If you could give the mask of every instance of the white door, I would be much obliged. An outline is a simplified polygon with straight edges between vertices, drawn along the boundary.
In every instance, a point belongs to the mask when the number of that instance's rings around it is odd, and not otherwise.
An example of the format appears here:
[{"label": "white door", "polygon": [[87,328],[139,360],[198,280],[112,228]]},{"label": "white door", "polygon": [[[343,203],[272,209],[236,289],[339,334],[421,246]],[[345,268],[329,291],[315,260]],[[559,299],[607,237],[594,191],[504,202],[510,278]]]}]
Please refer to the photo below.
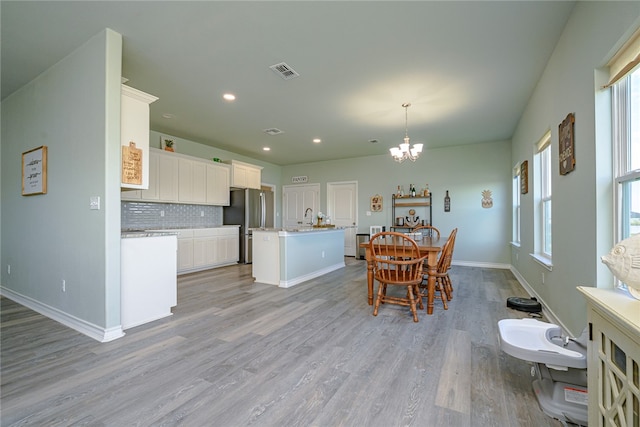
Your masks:
[{"label": "white door", "polygon": [[345,256],[355,256],[357,251],[356,244],[357,220],[357,181],[351,182],[339,182],[327,184],[327,204],[328,214],[335,225],[341,227],[345,227]]},{"label": "white door", "polygon": [[283,186],[283,217],[282,219],[283,227],[298,227],[302,225],[310,225],[316,222],[317,214],[319,212],[320,200],[320,184],[305,184],[303,185],[293,185]]}]

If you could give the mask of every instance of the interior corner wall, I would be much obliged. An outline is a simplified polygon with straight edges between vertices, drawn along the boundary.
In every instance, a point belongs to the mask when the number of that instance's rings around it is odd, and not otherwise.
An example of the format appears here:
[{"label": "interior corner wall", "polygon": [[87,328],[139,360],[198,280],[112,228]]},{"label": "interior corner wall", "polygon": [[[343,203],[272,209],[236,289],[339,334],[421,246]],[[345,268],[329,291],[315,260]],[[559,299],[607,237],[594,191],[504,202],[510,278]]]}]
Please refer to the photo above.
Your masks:
[{"label": "interior corner wall", "polygon": [[[598,98],[597,70],[604,66],[625,34],[640,22],[640,2],[577,2],[558,42],[516,128],[512,144],[512,165],[528,159],[530,191],[521,197],[521,248],[512,248],[511,261],[514,268],[566,329],[578,336],[586,325],[586,302],[576,290],[576,286],[598,286],[601,250],[612,242],[611,212],[613,204],[612,195],[602,186],[603,170],[611,170],[611,156],[601,150],[611,150],[610,138],[604,140],[601,122],[601,102]],[[553,270],[549,271],[528,256],[535,251],[534,227],[535,193],[532,189],[536,172],[533,167],[534,145],[549,128],[552,140],[552,204],[553,234],[552,238]],[[575,114],[575,170],[566,175],[559,175],[558,126],[570,112]]]},{"label": "interior corner wall", "polygon": [[[107,129],[107,123],[120,107],[113,104],[114,80],[119,94],[121,36],[106,29],[97,35],[29,83],[5,99],[1,104],[2,140],[2,209],[1,264],[3,293],[7,291],[85,324],[105,328],[119,322],[119,218],[107,218],[113,196],[106,191],[114,184],[105,177],[112,174],[119,160],[113,159],[114,148],[108,150],[105,145],[119,143],[119,117],[116,126],[118,136],[113,135],[114,128]],[[43,145],[48,146],[47,194],[26,197],[21,195],[21,153]],[[117,278],[117,283],[109,283],[110,288],[117,287],[117,311],[117,319],[107,320],[107,251],[117,251],[117,271],[108,273]],[[89,210],[89,196],[99,196],[102,202],[101,210]],[[117,228],[118,245],[115,249],[107,231]],[[111,191],[117,198],[116,209],[119,213],[119,193]]]}]

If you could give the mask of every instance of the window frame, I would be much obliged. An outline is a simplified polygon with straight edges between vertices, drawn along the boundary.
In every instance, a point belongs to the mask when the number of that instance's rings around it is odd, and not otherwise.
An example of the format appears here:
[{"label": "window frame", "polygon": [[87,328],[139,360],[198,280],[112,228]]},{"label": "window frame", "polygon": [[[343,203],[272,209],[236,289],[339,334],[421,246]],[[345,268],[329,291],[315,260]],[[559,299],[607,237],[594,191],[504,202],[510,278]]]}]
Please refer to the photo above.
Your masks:
[{"label": "window frame", "polygon": [[535,205],[534,219],[534,253],[530,254],[534,260],[551,272],[553,266],[552,259],[552,176],[551,131],[547,130],[541,139],[535,144],[534,163],[534,189]]},{"label": "window frame", "polygon": [[521,243],[521,163],[519,163],[514,166],[513,170],[512,193],[512,225],[513,223],[512,232],[512,244],[519,247]]}]

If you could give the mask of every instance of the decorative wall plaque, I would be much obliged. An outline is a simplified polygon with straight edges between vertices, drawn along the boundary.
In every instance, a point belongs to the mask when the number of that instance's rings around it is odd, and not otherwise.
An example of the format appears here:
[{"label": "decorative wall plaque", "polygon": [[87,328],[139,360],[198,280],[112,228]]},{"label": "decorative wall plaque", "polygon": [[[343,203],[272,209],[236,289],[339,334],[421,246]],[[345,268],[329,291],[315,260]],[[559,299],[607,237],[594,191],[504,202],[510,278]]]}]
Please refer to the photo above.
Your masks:
[{"label": "decorative wall plaque", "polygon": [[373,196],[372,196],[370,200],[370,208],[372,212],[381,212],[383,208],[383,198],[381,195],[377,194]]},{"label": "decorative wall plaque", "polygon": [[520,174],[521,194],[527,194],[528,192],[528,161],[526,160],[521,163],[520,169],[521,167]]},{"label": "decorative wall plaque", "polygon": [[121,182],[125,184],[142,185],[142,165],[143,153],[142,149],[136,148],[136,142],[130,141],[128,146],[122,146],[122,151]]},{"label": "decorative wall plaque", "polygon": [[575,118],[573,113],[570,113],[559,126],[559,166],[560,174],[564,175],[574,170],[575,164],[574,130],[574,126]]}]

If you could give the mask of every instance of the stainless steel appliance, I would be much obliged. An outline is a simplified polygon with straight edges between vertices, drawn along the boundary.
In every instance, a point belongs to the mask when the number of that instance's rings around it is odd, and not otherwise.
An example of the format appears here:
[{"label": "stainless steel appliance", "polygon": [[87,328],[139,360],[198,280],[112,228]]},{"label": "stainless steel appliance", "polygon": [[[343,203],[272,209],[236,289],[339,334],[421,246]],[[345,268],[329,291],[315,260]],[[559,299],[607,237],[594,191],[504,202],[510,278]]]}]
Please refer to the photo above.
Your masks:
[{"label": "stainless steel appliance", "polygon": [[226,225],[240,225],[240,255],[239,253],[240,263],[252,263],[252,228],[270,228],[274,227],[274,194],[270,191],[250,189],[232,189],[230,195],[230,206],[224,207],[223,212],[223,223]]}]

